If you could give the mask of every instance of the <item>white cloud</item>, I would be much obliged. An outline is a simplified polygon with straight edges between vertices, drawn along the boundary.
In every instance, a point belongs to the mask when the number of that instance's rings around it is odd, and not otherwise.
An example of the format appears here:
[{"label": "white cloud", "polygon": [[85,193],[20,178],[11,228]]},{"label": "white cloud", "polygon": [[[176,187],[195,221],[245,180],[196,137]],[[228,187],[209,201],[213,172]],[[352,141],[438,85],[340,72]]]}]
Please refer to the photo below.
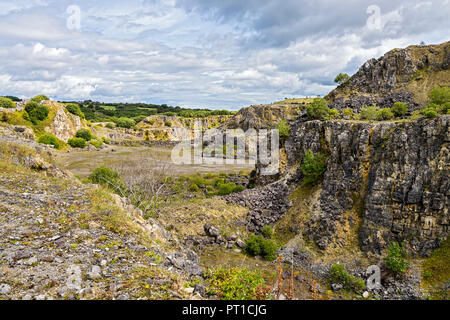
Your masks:
[{"label": "white cloud", "polygon": [[193,0],[138,0],[114,2],[104,0],[95,3],[85,0],[77,2],[81,9],[82,18],[80,31],[67,30],[66,25],[66,7],[72,2],[44,1],[18,1],[11,4],[0,3],[5,15],[0,20],[0,94],[27,96],[43,93],[58,99],[89,99],[105,101],[144,101],[194,107],[240,107],[250,104],[266,103],[289,96],[324,95],[334,87],[333,78],[339,72],[353,73],[367,59],[378,56],[395,47],[402,47],[422,41],[429,43],[449,40],[448,1],[439,1],[426,3],[384,0],[375,1],[381,7],[382,31],[368,30],[366,26],[366,6],[374,1],[360,2],[350,5],[341,1],[287,0],[283,2],[254,0],[203,1]]}]

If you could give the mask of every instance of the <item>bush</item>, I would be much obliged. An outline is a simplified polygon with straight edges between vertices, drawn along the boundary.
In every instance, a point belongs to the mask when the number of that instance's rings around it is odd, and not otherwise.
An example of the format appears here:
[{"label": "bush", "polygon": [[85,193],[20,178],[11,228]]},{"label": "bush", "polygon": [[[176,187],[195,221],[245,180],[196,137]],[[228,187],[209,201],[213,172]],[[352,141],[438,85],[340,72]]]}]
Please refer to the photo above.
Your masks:
[{"label": "bush", "polygon": [[401,117],[407,114],[408,110],[407,104],[405,103],[399,102],[395,102],[391,110],[396,117]]},{"label": "bush", "polygon": [[279,132],[279,138],[281,143],[282,143],[289,137],[290,127],[288,124],[286,119],[282,119],[277,123],[276,128]]},{"label": "bush", "polygon": [[115,128],[114,124],[110,123],[107,123],[105,127],[110,129],[114,129]]},{"label": "bush", "polygon": [[66,110],[72,114],[80,117],[81,118],[85,118],[85,117],[78,104],[71,103],[66,105]]},{"label": "bush", "polygon": [[394,118],[394,113],[392,112],[390,108],[384,108],[379,110],[377,117],[378,120],[389,120],[393,118]]},{"label": "bush", "polygon": [[441,88],[439,87],[434,89],[430,92],[428,96],[429,100],[430,103],[440,105],[450,102],[450,87],[443,87]]},{"label": "bush", "polygon": [[165,126],[170,127],[172,127],[172,122],[168,121],[166,121],[165,124]]},{"label": "bush", "polygon": [[233,193],[236,193],[241,192],[245,190],[245,187],[241,185],[235,185],[237,186],[233,189]]},{"label": "bush", "polygon": [[332,109],[328,109],[328,112],[326,116],[325,117],[326,120],[331,120],[340,118],[340,114],[338,110],[333,108]]},{"label": "bush", "polygon": [[16,106],[15,102],[8,98],[2,97],[0,97],[0,108],[15,108]]},{"label": "bush", "polygon": [[93,135],[91,134],[90,130],[86,129],[81,129],[77,131],[75,136],[78,138],[81,138],[85,140],[85,141],[89,141],[93,139]]},{"label": "bush", "polygon": [[46,119],[49,113],[49,109],[47,106],[41,105],[34,101],[29,101],[25,106],[25,110],[27,114],[27,115],[24,114],[25,119],[26,118],[28,115],[28,119],[25,120],[30,120],[33,124],[37,124],[40,121],[42,121]]},{"label": "bush", "polygon": [[118,127],[126,128],[130,128],[134,127],[136,123],[135,122],[134,120],[129,118],[123,117],[116,119],[115,122]]},{"label": "bush", "polygon": [[431,107],[426,107],[422,112],[423,115],[427,118],[434,118],[438,116],[438,113],[435,108]]},{"label": "bush", "polygon": [[306,108],[306,115],[313,119],[324,119],[326,115],[327,115],[329,110],[328,106],[328,102],[323,98],[315,98],[313,102],[309,104]]},{"label": "bush", "polygon": [[267,225],[263,227],[262,232],[263,236],[267,239],[271,239],[273,235],[273,231],[270,225]]},{"label": "bush", "polygon": [[342,115],[347,118],[349,119],[353,119],[354,113],[352,108],[345,108],[340,111],[342,111]]},{"label": "bush", "polygon": [[102,142],[106,144],[110,144],[110,140],[108,138],[104,137],[102,137]]},{"label": "bush", "polygon": [[97,148],[101,148],[103,144],[101,141],[94,139],[93,139],[89,141],[89,143]]},{"label": "bush", "polygon": [[198,192],[199,190],[199,188],[197,184],[191,184],[189,188],[189,191],[194,192]]},{"label": "bush", "polygon": [[49,133],[45,133],[39,137],[38,142],[39,143],[50,145],[53,145],[55,149],[60,149],[62,145],[61,144],[59,140],[53,135]]},{"label": "bush", "polygon": [[350,78],[351,77],[347,74],[343,73],[340,73],[335,77],[334,82],[340,84],[346,83]]},{"label": "bush", "polygon": [[88,181],[95,184],[99,184],[107,187],[111,189],[117,193],[121,195],[125,190],[125,184],[122,178],[118,172],[112,170],[105,166],[100,166],[93,171],[88,177]]},{"label": "bush", "polygon": [[[217,295],[220,299],[227,300],[255,300],[259,298],[257,293],[258,289],[265,286],[265,281],[259,272],[254,272],[250,271],[245,268],[227,268],[221,267],[215,270],[208,270],[206,275],[208,287],[210,294]],[[267,294],[264,298],[268,298]]]},{"label": "bush", "polygon": [[365,289],[365,284],[363,279],[359,277],[356,277],[348,273],[344,265],[336,263],[331,266],[330,271],[330,282],[343,285],[344,288],[353,290],[356,292],[361,292]]},{"label": "bush", "polygon": [[68,140],[68,144],[72,147],[75,148],[82,148],[86,147],[86,140],[82,138],[72,138]]},{"label": "bush", "polygon": [[396,242],[392,242],[389,247],[388,249],[388,253],[384,260],[385,263],[387,267],[391,270],[396,273],[405,273],[406,269],[409,265],[409,263],[406,259],[406,252],[404,251],[403,244],[401,243]]},{"label": "bush", "polygon": [[38,103],[42,102],[40,101],[50,100],[47,96],[43,95],[38,95],[36,96],[32,98],[31,97],[31,101]]},{"label": "bush", "polygon": [[380,108],[375,105],[369,106],[366,105],[362,107],[361,112],[361,119],[366,120],[376,120],[378,117],[378,113],[379,115]]},{"label": "bush", "polygon": [[275,260],[278,248],[277,244],[272,240],[265,239],[260,235],[256,235],[252,234],[246,241],[245,252],[252,256],[262,256],[266,261],[271,261]]},{"label": "bush", "polygon": [[321,180],[326,170],[325,160],[323,156],[319,155],[314,155],[312,151],[308,150],[303,159],[303,164],[301,165],[301,169],[304,176],[303,181],[306,184],[314,184]]},{"label": "bush", "polygon": [[236,187],[236,184],[232,182],[228,183],[222,183],[218,185],[219,189],[218,188],[217,194],[221,196],[227,195],[233,193]]}]

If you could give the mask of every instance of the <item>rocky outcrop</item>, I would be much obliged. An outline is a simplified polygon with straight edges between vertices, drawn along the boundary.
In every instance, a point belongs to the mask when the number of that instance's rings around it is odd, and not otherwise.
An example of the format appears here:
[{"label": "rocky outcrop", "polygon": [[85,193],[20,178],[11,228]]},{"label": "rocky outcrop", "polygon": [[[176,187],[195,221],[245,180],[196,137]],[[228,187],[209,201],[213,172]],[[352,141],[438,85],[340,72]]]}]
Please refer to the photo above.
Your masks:
[{"label": "rocky outcrop", "polygon": [[[320,249],[325,249],[330,245],[339,245],[339,231],[342,225],[352,225],[359,224],[359,245],[363,251],[377,255],[382,253],[392,241],[405,241],[410,253],[425,256],[433,249],[439,246],[440,240],[447,238],[449,226],[450,183],[449,179],[450,161],[449,147],[450,137],[449,126],[450,116],[445,115],[433,120],[421,120],[414,122],[369,123],[345,121],[319,121],[297,122],[291,129],[291,136],[286,143],[286,151],[290,170],[283,179],[292,188],[302,183],[303,175],[298,165],[308,150],[327,155],[327,168],[322,183],[319,197],[309,215],[309,219],[303,227],[303,233],[306,238],[316,243]],[[272,223],[282,216],[277,212],[272,215]],[[278,186],[272,190],[281,190]],[[286,200],[287,196],[280,194]]]},{"label": "rocky outcrop", "polygon": [[250,189],[240,193],[224,196],[224,199],[229,203],[236,204],[250,208],[247,218],[247,230],[254,232],[260,232],[265,225],[272,225],[282,217],[285,212],[289,209],[289,188],[285,181],[281,180],[265,186],[254,189]]},{"label": "rocky outcrop", "polygon": [[[78,116],[73,115],[66,111],[64,106],[55,103],[53,106],[56,110],[53,120],[49,126],[45,128],[46,131],[53,134],[59,139],[67,142],[67,140],[73,137],[79,129],[83,128],[84,126],[81,120]],[[47,105],[48,101],[42,102]]]},{"label": "rocky outcrop", "polygon": [[394,102],[406,102],[412,111],[426,104],[427,95],[434,88],[438,86],[450,86],[450,41],[439,45],[421,46],[411,46],[405,49],[394,49],[378,59],[369,59],[349,81],[341,85],[327,95],[331,107],[339,109],[350,107],[357,111],[364,105],[376,104],[381,107],[391,107]]},{"label": "rocky outcrop", "polygon": [[181,141],[185,139],[191,139],[195,137],[193,131],[195,122],[204,130],[216,128],[225,122],[231,116],[210,116],[203,118],[182,118],[177,116],[155,115],[154,116],[150,116],[138,123],[136,127],[143,132],[143,135],[147,140],[154,141],[164,140],[169,141]]},{"label": "rocky outcrop", "polygon": [[269,105],[249,106],[249,107],[241,109],[238,113],[229,119],[225,124],[220,127],[222,129],[235,129],[239,128],[245,131],[251,128],[254,129],[264,129],[273,128],[281,119],[294,119],[298,114],[301,107],[297,104],[271,104]]}]

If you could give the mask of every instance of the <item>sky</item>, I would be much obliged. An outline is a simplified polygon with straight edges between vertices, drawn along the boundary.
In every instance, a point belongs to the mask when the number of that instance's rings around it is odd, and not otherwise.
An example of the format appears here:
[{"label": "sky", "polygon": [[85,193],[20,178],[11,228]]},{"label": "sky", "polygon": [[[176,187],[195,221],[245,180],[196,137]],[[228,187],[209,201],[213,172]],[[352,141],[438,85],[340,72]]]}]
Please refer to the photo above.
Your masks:
[{"label": "sky", "polygon": [[53,0],[0,0],[0,95],[13,95],[23,98],[44,94],[55,100],[92,100],[106,102],[143,102],[195,108],[223,108],[235,110],[248,105],[269,103],[286,98],[324,95],[335,88],[334,77],[341,72],[353,75],[363,63],[371,58],[378,58],[389,50],[421,43],[432,44],[450,41],[450,0],[423,1],[409,0],[356,1],[314,0],[126,0],[77,1]]}]

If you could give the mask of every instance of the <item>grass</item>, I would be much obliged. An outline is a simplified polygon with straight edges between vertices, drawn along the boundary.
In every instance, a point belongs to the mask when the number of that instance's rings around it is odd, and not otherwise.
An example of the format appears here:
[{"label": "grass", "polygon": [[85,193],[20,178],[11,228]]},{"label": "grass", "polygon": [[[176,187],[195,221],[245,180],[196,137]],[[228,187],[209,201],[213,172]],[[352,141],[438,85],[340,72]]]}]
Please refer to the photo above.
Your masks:
[{"label": "grass", "polygon": [[299,103],[297,104],[305,103],[307,104],[312,102],[315,99],[313,98],[295,98],[291,99],[287,99],[273,103],[276,104],[292,104]]},{"label": "grass", "polygon": [[429,258],[424,259],[422,266],[422,286],[426,288],[430,291],[430,294],[433,299],[450,299],[449,293],[439,288],[446,283],[450,281],[450,238],[447,238],[443,243],[442,241],[441,247],[433,251]]}]

